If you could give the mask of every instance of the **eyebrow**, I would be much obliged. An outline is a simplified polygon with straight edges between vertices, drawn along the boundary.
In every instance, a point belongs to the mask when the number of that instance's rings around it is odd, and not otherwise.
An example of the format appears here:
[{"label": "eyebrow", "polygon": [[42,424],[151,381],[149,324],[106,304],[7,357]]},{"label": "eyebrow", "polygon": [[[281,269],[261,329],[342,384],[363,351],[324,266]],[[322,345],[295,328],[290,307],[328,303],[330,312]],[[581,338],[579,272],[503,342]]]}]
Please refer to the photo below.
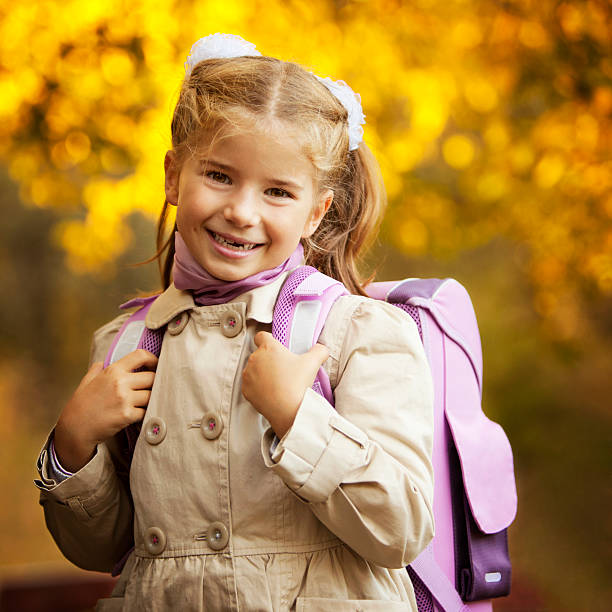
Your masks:
[{"label": "eyebrow", "polygon": [[[266,178],[265,181],[278,186],[286,187],[297,192],[302,192],[304,187],[288,179],[274,178]],[[213,166],[229,172],[237,172],[236,168],[210,158],[201,160],[201,164],[205,167],[209,166]]]},{"label": "eyebrow", "polygon": [[201,165],[204,167],[210,166],[214,166],[219,168],[223,170],[232,171],[236,171],[233,167],[228,165],[209,158],[209,159],[204,158],[200,160]]}]

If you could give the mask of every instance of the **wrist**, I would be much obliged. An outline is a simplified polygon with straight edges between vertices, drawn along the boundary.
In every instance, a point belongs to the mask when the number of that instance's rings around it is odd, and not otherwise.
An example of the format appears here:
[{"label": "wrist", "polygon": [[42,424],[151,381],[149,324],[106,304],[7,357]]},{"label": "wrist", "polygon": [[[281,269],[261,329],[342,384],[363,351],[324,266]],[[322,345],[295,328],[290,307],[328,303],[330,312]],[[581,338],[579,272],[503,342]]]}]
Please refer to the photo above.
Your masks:
[{"label": "wrist", "polygon": [[75,473],[87,464],[95,454],[97,445],[96,443],[84,441],[74,437],[60,420],[55,427],[53,439],[56,457],[64,469],[70,472]]},{"label": "wrist", "polygon": [[295,420],[299,406],[297,408],[284,412],[271,415],[268,419],[269,422],[278,439],[282,439],[292,426]]}]

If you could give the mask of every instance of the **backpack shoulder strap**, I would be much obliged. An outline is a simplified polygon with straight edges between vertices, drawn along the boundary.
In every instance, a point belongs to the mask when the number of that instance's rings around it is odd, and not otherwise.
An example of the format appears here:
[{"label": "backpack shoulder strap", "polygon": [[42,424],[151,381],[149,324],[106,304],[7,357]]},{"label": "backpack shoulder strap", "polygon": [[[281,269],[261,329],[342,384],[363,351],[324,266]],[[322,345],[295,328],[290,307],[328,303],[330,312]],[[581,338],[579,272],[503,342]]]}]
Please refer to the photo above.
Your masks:
[{"label": "backpack shoulder strap", "polygon": [[[321,273],[311,266],[300,266],[287,277],[279,294],[274,310],[272,326],[272,336],[294,353],[302,354],[308,351],[317,341],[333,304],[341,296],[349,293],[342,283]],[[325,370],[321,367],[313,384],[313,389],[333,405],[334,403],[330,382]]]},{"label": "backpack shoulder strap", "polygon": [[139,305],[141,307],[129,316],[115,336],[104,361],[104,368],[119,360],[126,355],[138,348],[144,348],[159,357],[164,328],[157,330],[149,330],[145,324],[145,318],[151,306],[158,296],[147,297],[149,298],[138,298],[131,300],[120,306],[121,310]]},{"label": "backpack shoulder strap", "polygon": [[[160,296],[156,295],[146,298],[137,298],[122,304],[119,308],[124,309],[139,306],[126,320],[116,335],[109,349],[104,362],[104,369],[117,361],[134,350],[141,348],[147,349],[159,358],[165,327],[155,330],[149,330],[145,324],[145,318],[153,302]],[[127,462],[129,468],[141,427],[141,423],[131,423],[117,434],[117,440],[119,448]],[[134,550],[133,545],[114,566],[111,574],[114,578],[121,573],[129,556]],[[129,479],[125,483],[129,489]]]},{"label": "backpack shoulder strap", "polygon": [[409,566],[426,586],[439,608],[444,612],[469,612],[470,607],[463,602],[454,585],[440,567],[434,558],[433,545],[429,544]]}]

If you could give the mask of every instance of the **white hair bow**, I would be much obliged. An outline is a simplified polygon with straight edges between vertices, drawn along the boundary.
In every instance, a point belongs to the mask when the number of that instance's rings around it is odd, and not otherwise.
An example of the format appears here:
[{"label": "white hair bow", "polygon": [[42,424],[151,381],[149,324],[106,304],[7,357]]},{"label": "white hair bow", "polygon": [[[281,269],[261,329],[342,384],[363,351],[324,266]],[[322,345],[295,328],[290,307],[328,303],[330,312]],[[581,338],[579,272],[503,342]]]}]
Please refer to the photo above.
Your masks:
[{"label": "white hair bow", "polygon": [[[206,59],[221,58],[230,58],[248,56],[259,56],[263,55],[256,49],[254,44],[247,41],[237,35],[221,33],[216,33],[200,39],[193,45],[185,63],[185,71],[186,77],[190,74],[196,64]],[[365,123],[365,116],[362,111],[361,98],[343,81],[334,81],[330,77],[322,78],[314,75],[344,106],[348,114],[349,142],[349,150],[356,150],[363,139],[363,126]]]}]

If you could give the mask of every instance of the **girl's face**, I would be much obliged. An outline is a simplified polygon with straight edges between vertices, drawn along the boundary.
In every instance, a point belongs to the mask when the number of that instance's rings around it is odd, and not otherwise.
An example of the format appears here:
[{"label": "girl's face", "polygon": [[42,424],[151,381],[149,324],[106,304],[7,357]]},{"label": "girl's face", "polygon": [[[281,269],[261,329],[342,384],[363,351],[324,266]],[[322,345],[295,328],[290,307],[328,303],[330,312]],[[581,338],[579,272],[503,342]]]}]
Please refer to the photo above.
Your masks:
[{"label": "girl's face", "polygon": [[197,262],[213,276],[221,280],[234,281],[279,265],[290,256],[302,238],[313,234],[332,201],[334,192],[316,193],[314,166],[301,152],[294,140],[277,129],[277,133],[244,133],[223,137],[208,148],[206,160],[190,156],[179,169],[174,152],[168,151],[165,162],[166,196],[168,202],[177,206],[177,226],[186,245]]}]

